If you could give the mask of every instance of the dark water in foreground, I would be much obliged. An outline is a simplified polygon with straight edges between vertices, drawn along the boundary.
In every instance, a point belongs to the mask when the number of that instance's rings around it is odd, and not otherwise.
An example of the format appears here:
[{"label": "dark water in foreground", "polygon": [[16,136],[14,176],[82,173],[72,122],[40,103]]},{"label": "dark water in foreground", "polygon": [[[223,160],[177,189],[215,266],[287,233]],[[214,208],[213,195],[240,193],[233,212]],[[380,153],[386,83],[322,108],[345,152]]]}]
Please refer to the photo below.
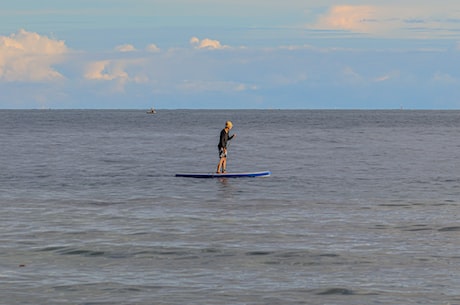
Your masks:
[{"label": "dark water in foreground", "polygon": [[[0,111],[0,304],[359,304],[460,304],[460,111],[197,111],[171,110],[148,115],[143,111]],[[226,119],[233,120],[236,136],[229,148],[229,171],[270,170],[274,173],[268,178],[228,179],[190,179],[173,177],[176,172],[213,172],[216,165],[218,135]]]}]

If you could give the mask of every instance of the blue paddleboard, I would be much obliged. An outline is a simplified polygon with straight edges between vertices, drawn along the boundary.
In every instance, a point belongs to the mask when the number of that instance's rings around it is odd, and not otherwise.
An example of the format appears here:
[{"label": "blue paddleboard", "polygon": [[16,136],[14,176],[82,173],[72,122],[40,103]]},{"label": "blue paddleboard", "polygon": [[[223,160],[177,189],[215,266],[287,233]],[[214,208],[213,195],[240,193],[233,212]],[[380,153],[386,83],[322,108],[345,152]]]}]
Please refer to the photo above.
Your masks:
[{"label": "blue paddleboard", "polygon": [[229,173],[220,173],[222,174],[214,173],[179,173],[174,176],[178,177],[202,178],[230,178],[251,177],[267,177],[271,175],[271,171],[261,171],[259,172],[251,172]]}]

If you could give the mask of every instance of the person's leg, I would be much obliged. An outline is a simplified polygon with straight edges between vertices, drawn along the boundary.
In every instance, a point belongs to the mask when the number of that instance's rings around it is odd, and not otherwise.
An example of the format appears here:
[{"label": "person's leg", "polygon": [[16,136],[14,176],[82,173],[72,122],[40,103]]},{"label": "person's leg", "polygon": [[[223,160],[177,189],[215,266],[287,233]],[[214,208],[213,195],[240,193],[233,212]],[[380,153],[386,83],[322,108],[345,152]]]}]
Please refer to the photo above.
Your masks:
[{"label": "person's leg", "polygon": [[220,148],[218,148],[219,157],[219,161],[217,167],[216,173],[220,173],[222,166],[222,161],[223,163],[222,157],[223,157],[222,153],[222,149]]},{"label": "person's leg", "polygon": [[224,160],[226,158],[221,157],[218,164],[216,173],[220,173],[223,166]]}]

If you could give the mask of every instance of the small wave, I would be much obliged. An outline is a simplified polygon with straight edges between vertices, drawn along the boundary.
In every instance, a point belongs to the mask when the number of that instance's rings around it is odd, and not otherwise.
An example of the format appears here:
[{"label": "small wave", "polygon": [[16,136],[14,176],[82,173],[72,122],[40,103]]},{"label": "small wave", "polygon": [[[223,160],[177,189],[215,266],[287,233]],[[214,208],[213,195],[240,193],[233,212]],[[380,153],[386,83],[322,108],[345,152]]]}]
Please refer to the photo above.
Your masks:
[{"label": "small wave", "polygon": [[269,252],[266,254],[261,253],[262,256],[269,255],[270,258],[267,258],[264,262],[264,264],[271,265],[280,265],[303,266],[316,266],[320,265],[341,264],[345,263],[347,261],[345,259],[340,257],[340,255],[332,253],[314,253],[307,251],[283,251],[279,252]]},{"label": "small wave", "polygon": [[328,289],[318,292],[317,295],[353,295],[355,294],[352,290],[344,288],[328,288]]},{"label": "small wave", "polygon": [[413,232],[418,231],[429,231],[435,229],[433,228],[423,224],[419,224],[421,225],[414,225],[401,228],[405,231]]},{"label": "small wave", "polygon": [[267,251],[251,251],[246,253],[247,255],[256,256],[262,256],[269,255],[273,254],[273,252]]},{"label": "small wave", "polygon": [[56,252],[57,254],[64,255],[72,255],[91,256],[101,256],[106,255],[106,252],[102,251],[91,250],[81,249],[71,247],[63,246],[47,246],[49,247],[42,248],[37,250],[37,251],[42,252]]},{"label": "small wave", "polygon": [[460,226],[453,226],[451,227],[445,227],[438,230],[440,232],[447,232],[460,231]]},{"label": "small wave", "polygon": [[68,248],[64,246],[47,246],[49,247],[42,248],[37,250],[37,251],[42,252],[52,252],[57,251]]},{"label": "small wave", "polygon": [[339,255],[334,253],[323,253],[325,254],[320,254],[317,256],[322,257],[330,257],[332,258],[339,257]]},{"label": "small wave", "polygon": [[384,204],[379,204],[379,206],[384,207],[410,207],[414,204],[406,203],[382,203]]},{"label": "small wave", "polygon": [[91,256],[102,256],[106,253],[103,251],[98,251],[79,249],[64,249],[66,250],[58,251],[59,254],[64,255],[72,255]]}]

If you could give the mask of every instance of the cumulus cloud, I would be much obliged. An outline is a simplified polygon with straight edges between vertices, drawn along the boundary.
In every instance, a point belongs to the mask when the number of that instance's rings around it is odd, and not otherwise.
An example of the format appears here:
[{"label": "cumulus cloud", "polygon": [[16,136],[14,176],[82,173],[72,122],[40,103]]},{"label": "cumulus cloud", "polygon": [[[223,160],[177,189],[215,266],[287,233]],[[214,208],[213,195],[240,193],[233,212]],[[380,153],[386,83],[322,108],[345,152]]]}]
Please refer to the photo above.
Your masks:
[{"label": "cumulus cloud", "polygon": [[148,82],[148,78],[143,71],[142,67],[143,67],[145,63],[143,59],[112,59],[110,60],[103,60],[91,62],[86,65],[85,73],[84,75],[85,79],[93,81],[111,81],[114,85],[113,89],[117,92],[121,92],[124,91],[125,86],[128,82],[135,83],[144,83]]},{"label": "cumulus cloud", "polygon": [[85,78],[91,80],[106,80],[123,79],[127,79],[128,75],[123,69],[123,65],[113,61],[108,60],[99,61],[93,62],[88,65],[86,69]]},{"label": "cumulus cloud", "polygon": [[120,45],[115,48],[115,50],[119,51],[120,52],[129,52],[136,51],[135,47],[133,45],[127,44],[123,44],[125,45]]},{"label": "cumulus cloud", "polygon": [[68,50],[64,42],[24,30],[20,30],[18,33],[7,36],[0,36],[0,80],[11,82],[19,81],[28,82],[39,82],[50,81],[64,78],[63,75],[54,69],[53,65],[61,62]]},{"label": "cumulus cloud", "polygon": [[405,37],[418,38],[439,37],[439,35],[454,35],[458,30],[458,21],[460,17],[458,12],[447,12],[440,7],[414,6],[408,7],[382,4],[384,5],[338,5],[330,7],[326,13],[320,16],[315,24],[310,27],[325,30],[337,30],[376,35],[382,36]]},{"label": "cumulus cloud", "polygon": [[373,22],[375,21],[377,9],[371,6],[358,6],[343,5],[332,7],[327,14],[321,17],[316,27],[331,29],[342,30],[347,30],[361,32],[369,32]]},{"label": "cumulus cloud", "polygon": [[146,49],[149,52],[159,52],[160,50],[161,49],[154,44],[151,44],[147,46]]},{"label": "cumulus cloud", "polygon": [[123,92],[125,85],[128,81],[129,77],[128,73],[124,70],[124,64],[118,61],[106,60],[93,62],[88,64],[86,68],[85,78],[89,80],[115,81],[113,89],[117,92]]},{"label": "cumulus cloud", "polygon": [[201,40],[200,39],[196,37],[192,37],[190,40],[190,44],[194,46],[195,48],[200,49],[219,49],[228,48],[228,46],[223,45],[217,40],[213,40],[208,38]]}]

